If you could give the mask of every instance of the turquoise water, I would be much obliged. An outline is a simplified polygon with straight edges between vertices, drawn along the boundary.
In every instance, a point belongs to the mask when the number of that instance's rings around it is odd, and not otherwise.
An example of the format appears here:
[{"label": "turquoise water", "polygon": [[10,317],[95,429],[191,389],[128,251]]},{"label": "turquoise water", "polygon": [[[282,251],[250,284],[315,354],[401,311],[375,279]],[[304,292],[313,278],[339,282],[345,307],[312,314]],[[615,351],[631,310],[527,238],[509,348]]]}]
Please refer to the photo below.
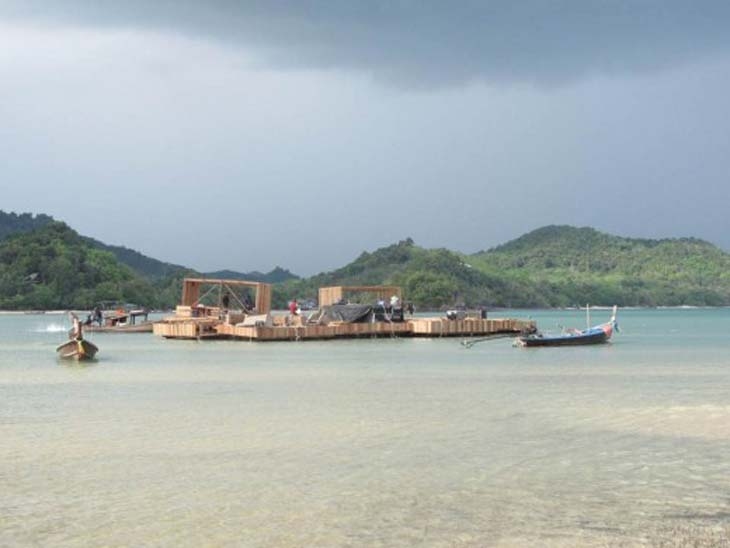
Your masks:
[{"label": "turquoise water", "polygon": [[[100,349],[98,361],[87,367],[59,364],[53,352],[69,325],[64,315],[0,316],[0,545],[83,546],[727,546],[730,523],[730,309],[706,310],[621,310],[618,318],[622,330],[610,345],[578,348],[519,349],[502,339],[464,349],[457,339],[402,339],[277,343],[167,341],[150,335],[90,334]],[[504,315],[535,318],[542,329],[585,324],[584,312],[515,310]],[[608,311],[592,311],[594,324],[608,317]]]}]

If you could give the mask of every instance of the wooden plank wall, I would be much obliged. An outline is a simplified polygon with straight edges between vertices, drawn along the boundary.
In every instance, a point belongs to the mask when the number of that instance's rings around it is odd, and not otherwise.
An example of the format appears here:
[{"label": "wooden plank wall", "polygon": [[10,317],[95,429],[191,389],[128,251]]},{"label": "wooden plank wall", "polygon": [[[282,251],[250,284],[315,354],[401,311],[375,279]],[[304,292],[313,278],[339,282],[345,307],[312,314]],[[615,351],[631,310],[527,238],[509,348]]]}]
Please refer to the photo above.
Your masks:
[{"label": "wooden plank wall", "polygon": [[193,322],[160,322],[153,324],[153,333],[158,336],[170,338],[193,339],[197,338],[198,330],[197,325]]},{"label": "wooden plank wall", "polygon": [[324,306],[328,306],[333,304],[339,301],[343,298],[343,288],[340,286],[336,287],[325,287],[319,289],[319,300],[318,302],[320,307]]},{"label": "wooden plank wall", "polygon": [[331,287],[319,288],[319,307],[335,304],[344,298],[346,293],[372,293],[374,301],[381,300],[388,302],[394,294],[402,301],[402,289],[397,286],[335,286]]},{"label": "wooden plank wall", "polygon": [[222,322],[216,318],[205,317],[201,318],[179,318],[173,317],[153,324],[153,334],[168,338],[196,339],[203,337],[208,337],[217,335],[215,327]]},{"label": "wooden plank wall", "polygon": [[475,336],[502,333],[518,333],[523,330],[528,330],[534,322],[511,319],[475,319],[469,318],[462,320],[456,320],[425,318],[427,319],[412,319],[407,321],[412,324],[412,331],[413,335],[434,336]]},{"label": "wooden plank wall", "polygon": [[272,288],[271,284],[263,283],[258,283],[256,289],[256,301],[255,305],[257,314],[266,314],[270,312],[271,308],[272,292]]},{"label": "wooden plank wall", "polygon": [[184,280],[183,282],[182,299],[181,303],[183,306],[187,306],[191,307],[195,305],[199,299],[200,295],[200,284],[198,281]]},{"label": "wooden plank wall", "polygon": [[344,324],[323,326],[311,325],[298,327],[294,326],[278,326],[240,327],[223,324],[215,327],[219,334],[236,338],[262,341],[320,339],[377,336],[375,337],[392,336],[407,336],[410,332],[410,326],[405,323],[392,323],[380,322],[375,324],[367,323]]}]

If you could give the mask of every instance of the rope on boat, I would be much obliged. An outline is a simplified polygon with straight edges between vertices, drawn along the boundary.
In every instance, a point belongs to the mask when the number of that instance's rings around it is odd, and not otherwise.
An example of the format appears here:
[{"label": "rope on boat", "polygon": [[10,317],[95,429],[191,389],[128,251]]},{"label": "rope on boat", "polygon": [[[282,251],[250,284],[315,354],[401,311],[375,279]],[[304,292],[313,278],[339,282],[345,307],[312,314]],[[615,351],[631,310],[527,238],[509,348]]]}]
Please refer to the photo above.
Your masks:
[{"label": "rope on boat", "polygon": [[514,336],[511,334],[497,334],[493,335],[470,340],[464,339],[461,341],[461,345],[467,349],[473,346],[478,343],[501,339],[506,338],[511,338]]}]

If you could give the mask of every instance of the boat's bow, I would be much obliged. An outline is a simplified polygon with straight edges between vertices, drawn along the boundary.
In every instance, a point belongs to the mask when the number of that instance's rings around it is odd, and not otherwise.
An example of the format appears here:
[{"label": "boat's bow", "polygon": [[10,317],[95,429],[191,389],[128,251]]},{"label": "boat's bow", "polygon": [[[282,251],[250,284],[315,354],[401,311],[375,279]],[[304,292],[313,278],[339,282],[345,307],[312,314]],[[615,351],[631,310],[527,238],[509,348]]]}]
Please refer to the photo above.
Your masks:
[{"label": "boat's bow", "polygon": [[56,350],[58,357],[62,359],[84,360],[93,359],[98,351],[98,348],[92,343],[84,339],[72,339],[58,346]]}]

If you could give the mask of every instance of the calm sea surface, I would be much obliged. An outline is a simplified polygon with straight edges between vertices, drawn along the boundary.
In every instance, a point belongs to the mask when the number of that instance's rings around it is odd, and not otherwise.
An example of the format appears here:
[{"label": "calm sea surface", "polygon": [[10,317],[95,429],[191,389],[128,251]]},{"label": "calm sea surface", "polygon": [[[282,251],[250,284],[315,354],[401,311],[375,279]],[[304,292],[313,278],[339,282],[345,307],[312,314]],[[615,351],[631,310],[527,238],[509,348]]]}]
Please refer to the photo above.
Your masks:
[{"label": "calm sea surface", "polygon": [[[283,343],[169,341],[149,335],[88,335],[101,348],[97,363],[84,367],[58,364],[54,351],[69,326],[65,315],[0,316],[0,546],[386,546],[730,546],[730,309],[713,310],[621,310],[618,317],[622,330],[610,345],[579,348],[518,349],[505,339],[463,348],[457,339],[402,339]],[[542,329],[586,323],[582,312],[516,311],[505,315],[536,318]],[[594,324],[608,317],[608,311],[592,311]]]}]

